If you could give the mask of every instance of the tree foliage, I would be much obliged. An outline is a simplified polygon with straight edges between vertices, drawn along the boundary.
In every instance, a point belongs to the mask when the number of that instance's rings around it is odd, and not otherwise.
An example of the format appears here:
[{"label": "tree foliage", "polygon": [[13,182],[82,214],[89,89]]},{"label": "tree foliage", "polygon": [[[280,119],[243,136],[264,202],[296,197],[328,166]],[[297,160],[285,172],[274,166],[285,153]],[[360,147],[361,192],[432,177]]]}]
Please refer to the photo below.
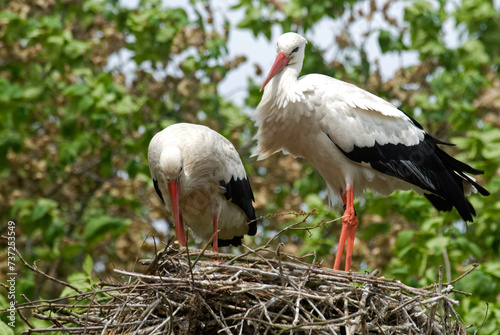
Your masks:
[{"label": "tree foliage", "polygon": [[[180,121],[206,124],[232,140],[242,156],[255,193],[258,214],[317,209],[309,225],[337,218],[341,213],[328,209],[324,181],[309,163],[279,153],[260,163],[250,157],[255,129],[244,109],[254,108],[260,100],[259,81],[250,78],[246,106],[238,106],[220,96],[217,85],[246,59],[245,55],[229,58],[228,39],[232,31],[241,29],[275,42],[271,27],[302,33],[309,39],[303,73],[321,73],[354,83],[394,103],[419,120],[432,135],[458,145],[450,150],[453,155],[486,172],[477,179],[493,194],[488,197],[470,196],[477,213],[474,223],[465,226],[456,212],[437,213],[425,199],[412,192],[397,192],[386,199],[367,191],[365,199],[356,203],[361,220],[352,264],[360,264],[360,270],[378,269],[408,285],[427,285],[437,280],[438,265],[445,265],[451,280],[476,261],[482,265],[456,287],[473,294],[469,297],[458,296],[460,313],[472,333],[482,324],[488,304],[489,312],[481,333],[492,334],[500,327],[500,268],[497,261],[500,253],[500,98],[500,79],[497,71],[500,63],[500,13],[489,0],[467,0],[456,2],[417,0],[406,2],[401,18],[394,15],[399,5],[394,1],[274,1],[240,0],[223,15],[214,15],[211,2],[194,2],[186,8],[172,8],[154,0],[144,0],[131,9],[114,0],[68,1],[0,1],[0,161],[0,214],[2,222],[16,221],[16,244],[28,260],[56,277],[65,278],[81,270],[87,255],[91,255],[97,276],[109,275],[113,267],[130,268],[139,252],[155,252],[148,235],[164,236],[151,228],[152,220],[168,217],[153,189],[146,158],[148,143],[156,131]],[[336,222],[310,232],[293,232],[282,239],[288,251],[303,254],[315,251],[329,267],[340,227]],[[402,63],[408,53],[418,54],[419,65],[403,66],[389,80],[383,80],[381,64],[368,58],[374,40],[384,55],[391,55]],[[274,217],[259,221],[262,228],[255,239],[244,240],[252,247],[291,222],[289,217]],[[59,295],[53,288],[37,285],[32,273],[19,278],[18,287],[27,297]],[[334,23],[327,49],[313,43],[316,29],[324,21]],[[246,14],[235,27],[227,18],[237,12]],[[7,300],[0,295],[0,305],[4,306]],[[8,262],[0,257],[0,269]]]}]

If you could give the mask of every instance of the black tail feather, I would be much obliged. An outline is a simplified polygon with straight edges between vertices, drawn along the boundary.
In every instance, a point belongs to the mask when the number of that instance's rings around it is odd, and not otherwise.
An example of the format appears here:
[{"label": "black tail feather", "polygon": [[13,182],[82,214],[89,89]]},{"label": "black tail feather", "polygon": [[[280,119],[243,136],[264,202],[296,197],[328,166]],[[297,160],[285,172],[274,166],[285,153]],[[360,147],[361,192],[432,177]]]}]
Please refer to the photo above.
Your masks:
[{"label": "black tail feather", "polygon": [[[455,205],[448,200],[436,195],[432,194],[423,194],[432,204],[435,208],[441,211],[451,211]],[[457,209],[464,220],[466,221],[473,222],[473,216],[477,215],[475,210],[471,203],[466,199],[467,210],[457,208]]]},{"label": "black tail feather", "polygon": [[[476,212],[471,203],[465,198],[463,186],[464,182],[469,183],[476,188],[479,193],[485,196],[490,194],[486,189],[481,186],[472,178],[464,173],[468,173],[476,175],[484,172],[473,168],[467,164],[458,160],[444,152],[437,144],[445,144],[442,142],[427,134],[426,139],[434,144],[434,151],[443,164],[448,176],[453,180],[453,184],[446,182],[449,187],[445,187],[432,194],[425,194],[426,198],[439,210],[450,211],[454,206],[464,220],[472,222]],[[458,187],[459,193],[456,192]]]},{"label": "black tail feather", "polygon": [[242,236],[236,236],[231,239],[218,239],[218,246],[221,247],[232,245],[238,247],[236,246],[240,246],[242,243]]}]

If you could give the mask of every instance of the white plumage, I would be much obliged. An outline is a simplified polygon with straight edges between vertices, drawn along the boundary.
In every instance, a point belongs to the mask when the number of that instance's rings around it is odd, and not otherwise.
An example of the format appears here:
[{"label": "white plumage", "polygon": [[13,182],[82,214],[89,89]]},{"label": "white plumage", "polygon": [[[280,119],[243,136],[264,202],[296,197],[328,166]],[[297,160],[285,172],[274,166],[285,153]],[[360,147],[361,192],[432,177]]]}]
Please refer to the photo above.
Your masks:
[{"label": "white plumage", "polygon": [[167,210],[174,215],[177,237],[182,245],[186,245],[183,224],[184,220],[191,228],[198,240],[208,241],[217,229],[221,230],[214,239],[213,246],[215,252],[218,246],[240,245],[243,234],[255,235],[257,223],[248,221],[256,219],[252,203],[253,194],[240,158],[234,146],[223,136],[205,126],[183,123],[179,123],[166,128],[155,135],[149,144],[148,157],[150,169],[156,191],[165,204]]},{"label": "white plumage", "polygon": [[280,150],[310,160],[326,181],[331,203],[336,206],[342,202],[346,208],[343,218],[343,229],[334,268],[338,270],[346,237],[348,240],[345,270],[350,270],[350,261],[357,221],[352,198],[362,194],[365,189],[370,188],[382,194],[388,194],[397,189],[412,189],[424,194],[439,210],[450,210],[455,206],[465,221],[472,221],[474,210],[464,196],[464,192],[479,190],[484,196],[489,193],[464,172],[477,174],[482,172],[452,158],[439,148],[437,144],[446,144],[425,133],[420,124],[390,103],[353,85],[324,75],[312,74],[297,78],[303,64],[306,39],[296,33],[285,33],[278,39],[276,60],[262,87],[264,91],[262,99],[253,116],[257,130],[256,138],[258,142],[255,154],[261,160]]}]

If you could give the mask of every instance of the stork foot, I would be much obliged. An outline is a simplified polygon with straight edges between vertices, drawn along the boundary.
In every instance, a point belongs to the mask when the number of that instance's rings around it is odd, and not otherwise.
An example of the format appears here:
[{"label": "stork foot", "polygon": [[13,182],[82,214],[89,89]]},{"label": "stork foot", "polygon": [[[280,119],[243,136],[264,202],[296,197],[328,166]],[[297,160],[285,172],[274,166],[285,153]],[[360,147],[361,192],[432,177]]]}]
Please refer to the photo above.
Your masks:
[{"label": "stork foot", "polygon": [[351,261],[354,241],[357,228],[358,224],[358,219],[355,211],[350,211],[346,210],[342,218],[342,228],[337,251],[334,265],[333,270],[339,270],[342,256],[346,242],[347,240],[346,258],[345,267],[345,271],[349,271],[351,267]]}]

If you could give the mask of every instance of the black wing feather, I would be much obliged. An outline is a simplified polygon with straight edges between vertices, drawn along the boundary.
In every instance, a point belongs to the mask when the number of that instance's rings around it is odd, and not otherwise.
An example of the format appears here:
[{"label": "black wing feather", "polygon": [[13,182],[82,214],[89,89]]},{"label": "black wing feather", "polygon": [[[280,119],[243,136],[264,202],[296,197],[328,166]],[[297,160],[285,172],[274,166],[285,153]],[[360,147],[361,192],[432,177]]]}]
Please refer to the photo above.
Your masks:
[{"label": "black wing feather", "polygon": [[158,181],[155,179],[153,179],[154,187],[156,191],[156,192],[162,201],[163,202],[165,203],[164,199],[161,192],[159,188]]},{"label": "black wing feather", "polygon": [[[248,179],[236,179],[233,176],[228,183],[222,180],[218,183],[226,190],[224,193],[225,198],[233,203],[243,210],[247,217],[250,222],[248,235],[255,235],[257,230],[256,225],[256,221],[255,210],[252,203],[254,200],[254,196]],[[239,244],[241,244],[241,236],[240,240]]]},{"label": "black wing feather", "polygon": [[[400,179],[424,189],[431,194],[424,194],[438,210],[450,211],[454,206],[465,221],[473,221],[472,217],[475,213],[474,209],[464,196],[463,181],[466,180],[475,186],[482,195],[489,195],[487,191],[464,173],[480,174],[482,171],[474,169],[468,165],[453,158],[439,148],[438,144],[452,145],[441,141],[425,133],[424,139],[416,145],[408,146],[401,144],[387,144],[381,145],[377,143],[372,147],[356,147],[347,153],[340,146],[336,145],[339,150],[350,159],[359,163],[363,162],[369,163],[372,168],[383,173]],[[420,124],[412,119],[416,126],[421,128]],[[333,143],[332,138],[328,136]]]}]

